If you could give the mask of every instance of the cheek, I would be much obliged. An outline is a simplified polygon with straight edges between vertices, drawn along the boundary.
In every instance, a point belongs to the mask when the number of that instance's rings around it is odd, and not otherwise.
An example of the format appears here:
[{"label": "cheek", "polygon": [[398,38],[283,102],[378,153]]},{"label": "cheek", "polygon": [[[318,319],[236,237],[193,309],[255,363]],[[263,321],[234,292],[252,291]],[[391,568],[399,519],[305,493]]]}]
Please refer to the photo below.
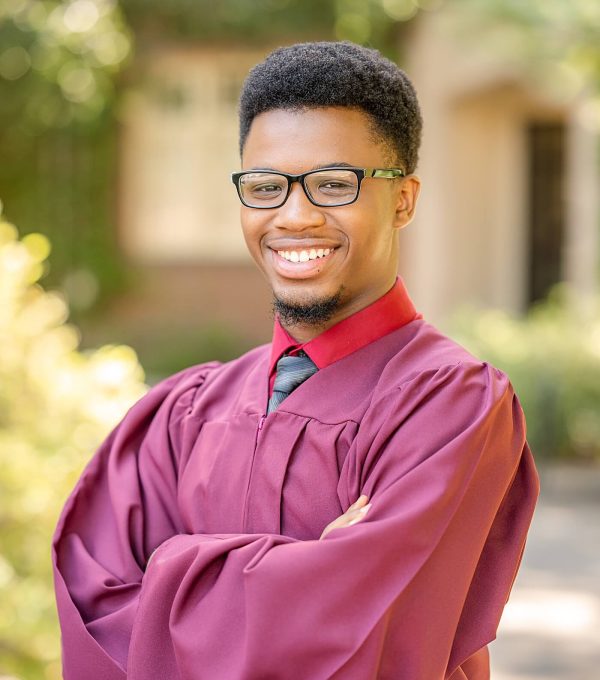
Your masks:
[{"label": "cheek", "polygon": [[260,250],[260,240],[264,231],[262,226],[264,221],[256,211],[250,211],[248,208],[242,207],[240,215],[240,221],[244,238],[248,247],[252,251]]},{"label": "cheek", "polygon": [[354,213],[351,221],[348,221],[348,228],[347,230],[351,240],[356,244],[369,245],[373,248],[389,240],[391,233],[391,222],[389,213],[385,210],[376,201],[363,204],[360,213]]},{"label": "cheek", "polygon": [[359,215],[355,215],[347,231],[349,238],[351,252],[363,262],[363,267],[369,269],[387,264],[393,247],[394,237],[393,220],[389,210],[382,209],[376,202],[366,205]]}]

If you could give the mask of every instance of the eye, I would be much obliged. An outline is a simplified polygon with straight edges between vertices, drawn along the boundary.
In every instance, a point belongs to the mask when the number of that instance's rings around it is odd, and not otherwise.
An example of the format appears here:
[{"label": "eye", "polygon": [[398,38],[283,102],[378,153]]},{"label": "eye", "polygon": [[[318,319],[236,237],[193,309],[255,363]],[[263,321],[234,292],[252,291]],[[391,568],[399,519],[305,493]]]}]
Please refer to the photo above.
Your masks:
[{"label": "eye", "polygon": [[347,189],[351,187],[350,183],[339,180],[332,180],[324,181],[319,183],[319,190],[343,190]]},{"label": "eye", "polygon": [[248,177],[242,184],[242,188],[244,193],[251,196],[256,199],[264,200],[278,196],[284,191],[286,186],[284,178],[262,177]]},{"label": "eye", "polygon": [[320,193],[328,195],[347,195],[355,192],[356,188],[356,183],[352,181],[339,178],[327,178],[319,181],[317,188]]},{"label": "eye", "polygon": [[272,193],[277,192],[282,190],[282,187],[279,185],[267,183],[251,186],[251,191],[256,194],[257,193]]}]

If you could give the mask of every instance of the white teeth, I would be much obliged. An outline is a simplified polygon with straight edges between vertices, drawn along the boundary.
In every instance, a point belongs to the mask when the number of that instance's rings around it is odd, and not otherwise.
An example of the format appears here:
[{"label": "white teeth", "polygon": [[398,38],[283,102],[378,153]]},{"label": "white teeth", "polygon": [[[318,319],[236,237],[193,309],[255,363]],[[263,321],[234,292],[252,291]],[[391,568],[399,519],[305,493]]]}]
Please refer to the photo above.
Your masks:
[{"label": "white teeth", "polygon": [[324,249],[320,248],[316,249],[297,251],[283,251],[281,250],[277,251],[278,255],[287,260],[295,263],[300,262],[305,262],[328,256],[335,249]]}]

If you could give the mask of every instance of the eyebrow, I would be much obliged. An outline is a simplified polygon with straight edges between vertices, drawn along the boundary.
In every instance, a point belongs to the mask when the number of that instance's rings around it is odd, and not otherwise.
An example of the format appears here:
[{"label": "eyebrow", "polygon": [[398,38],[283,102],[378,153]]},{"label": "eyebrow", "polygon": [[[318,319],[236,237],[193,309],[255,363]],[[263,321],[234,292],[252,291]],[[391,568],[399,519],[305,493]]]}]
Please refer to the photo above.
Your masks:
[{"label": "eyebrow", "polygon": [[[337,161],[335,162],[330,162],[313,166],[310,171],[330,168],[337,167],[356,167],[344,161]],[[274,168],[268,167],[255,167],[251,168],[246,172],[259,171],[263,171],[279,173],[283,171]]]}]

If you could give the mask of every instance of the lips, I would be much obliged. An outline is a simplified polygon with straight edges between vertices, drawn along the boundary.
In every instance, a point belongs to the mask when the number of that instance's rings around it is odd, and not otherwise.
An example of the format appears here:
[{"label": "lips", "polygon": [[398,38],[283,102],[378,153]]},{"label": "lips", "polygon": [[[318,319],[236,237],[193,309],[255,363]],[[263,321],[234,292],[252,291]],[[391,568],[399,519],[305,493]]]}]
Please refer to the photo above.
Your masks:
[{"label": "lips", "polygon": [[[318,276],[330,266],[332,261],[336,256],[336,252],[337,248],[332,248],[331,245],[325,247],[321,244],[303,244],[300,249],[297,244],[294,248],[288,247],[281,247],[278,243],[276,250],[273,246],[269,246],[271,258],[275,271],[281,276],[287,279],[305,279]],[[295,252],[299,254],[303,251],[308,252],[312,250],[328,250],[330,251],[328,255],[305,261],[291,261],[278,254],[277,250],[284,252]]]},{"label": "lips", "polygon": [[322,238],[311,238],[306,236],[302,238],[275,238],[265,241],[265,245],[275,251],[295,251],[299,252],[303,250],[333,249],[340,246],[339,242],[329,241]]}]

